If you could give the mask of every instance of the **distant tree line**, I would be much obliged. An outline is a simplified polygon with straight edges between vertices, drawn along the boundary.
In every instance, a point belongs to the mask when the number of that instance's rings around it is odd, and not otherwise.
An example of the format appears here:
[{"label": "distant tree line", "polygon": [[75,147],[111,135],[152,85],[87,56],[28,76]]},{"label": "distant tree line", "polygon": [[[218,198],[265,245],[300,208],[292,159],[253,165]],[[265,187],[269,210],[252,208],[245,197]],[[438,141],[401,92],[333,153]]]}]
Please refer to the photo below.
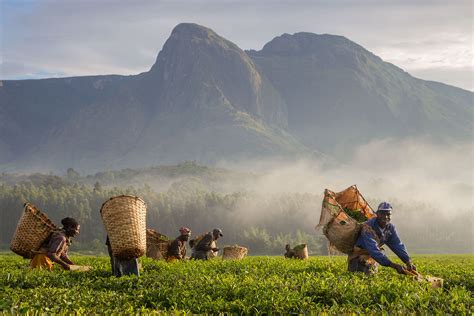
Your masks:
[{"label": "distant tree line", "polygon": [[[317,220],[319,200],[315,195],[291,194],[262,199],[250,193],[225,194],[200,190],[188,191],[182,186],[172,188],[166,192],[155,192],[148,186],[137,188],[103,188],[98,182],[93,186],[72,184],[40,185],[29,183],[13,185],[0,185],[0,232],[1,244],[7,248],[23,210],[23,203],[30,202],[47,214],[57,225],[64,216],[72,216],[81,223],[81,234],[77,239],[80,249],[92,248],[101,250],[106,235],[99,212],[102,203],[112,196],[127,194],[139,196],[147,203],[147,227],[152,228],[172,238],[178,234],[178,227],[189,226],[195,235],[208,231],[215,227],[223,228],[224,238],[220,241],[221,245],[230,244],[238,244],[246,246],[254,253],[263,254],[276,254],[283,253],[285,244],[307,243],[312,253],[321,253],[325,251],[326,243],[322,235],[313,230]],[[308,221],[308,215],[301,210],[308,210],[308,204],[314,204],[315,208],[312,221]]]},{"label": "distant tree line", "polygon": [[[98,182],[93,185],[72,181],[70,177],[79,177],[70,170],[65,177],[33,175],[25,181],[14,184],[0,181],[0,246],[7,249],[23,209],[23,203],[30,202],[46,213],[51,220],[58,224],[63,217],[70,216],[75,217],[81,224],[81,233],[73,249],[104,251],[105,232],[99,212],[101,205],[112,196],[127,194],[139,196],[147,203],[147,227],[152,228],[172,238],[176,236],[180,226],[189,226],[195,235],[208,231],[215,227],[223,228],[224,236],[219,242],[221,246],[237,244],[248,247],[251,254],[282,254],[286,243],[293,245],[306,242],[311,253],[316,254],[327,254],[327,241],[320,231],[313,229],[319,220],[322,196],[314,194],[288,193],[284,194],[262,195],[252,192],[223,193],[212,191],[194,178],[181,178],[163,192],[157,192],[147,185],[139,187],[107,187]],[[391,201],[397,209],[392,218],[410,252],[431,253],[449,252],[458,253],[473,252],[472,238],[473,216],[469,206],[445,217],[436,216],[437,212],[428,205],[415,205],[401,201]],[[3,174],[3,180],[12,178]],[[378,202],[369,200],[373,206]]]}]

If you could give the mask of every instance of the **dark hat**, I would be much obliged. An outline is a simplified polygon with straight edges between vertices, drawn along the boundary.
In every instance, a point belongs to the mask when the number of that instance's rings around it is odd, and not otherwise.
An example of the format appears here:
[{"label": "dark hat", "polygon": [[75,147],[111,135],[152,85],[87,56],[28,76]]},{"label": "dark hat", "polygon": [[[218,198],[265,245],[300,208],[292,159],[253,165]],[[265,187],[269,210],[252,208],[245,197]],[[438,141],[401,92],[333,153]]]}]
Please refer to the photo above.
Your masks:
[{"label": "dark hat", "polygon": [[218,235],[221,237],[223,236],[222,230],[220,228],[217,228],[213,229],[213,234]]},{"label": "dark hat", "polygon": [[61,219],[61,223],[65,228],[76,227],[79,225],[77,221],[74,218],[68,217]]}]

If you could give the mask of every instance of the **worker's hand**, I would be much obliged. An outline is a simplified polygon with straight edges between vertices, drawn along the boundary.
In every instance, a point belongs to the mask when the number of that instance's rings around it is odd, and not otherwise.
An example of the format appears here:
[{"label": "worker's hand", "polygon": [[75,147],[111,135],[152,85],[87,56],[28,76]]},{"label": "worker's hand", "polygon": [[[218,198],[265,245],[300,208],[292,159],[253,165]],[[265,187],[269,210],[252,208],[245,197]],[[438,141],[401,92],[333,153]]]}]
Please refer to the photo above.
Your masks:
[{"label": "worker's hand", "polygon": [[391,267],[395,269],[399,274],[405,274],[405,269],[402,265],[394,263],[391,263],[390,266]]},{"label": "worker's hand", "polygon": [[412,271],[416,271],[416,267],[412,262],[411,260],[406,263],[407,270]]}]

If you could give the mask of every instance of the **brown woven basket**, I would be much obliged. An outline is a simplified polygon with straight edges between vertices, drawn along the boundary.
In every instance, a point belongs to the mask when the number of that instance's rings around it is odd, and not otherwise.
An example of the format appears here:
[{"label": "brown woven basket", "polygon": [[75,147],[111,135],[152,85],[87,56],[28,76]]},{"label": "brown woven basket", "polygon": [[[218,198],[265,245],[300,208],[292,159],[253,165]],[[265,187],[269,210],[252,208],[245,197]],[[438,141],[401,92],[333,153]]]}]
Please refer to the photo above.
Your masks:
[{"label": "brown woven basket", "polygon": [[370,206],[363,197],[354,184],[345,190],[335,194],[333,191],[326,189],[324,195],[319,223],[317,227],[323,227],[323,232],[333,246],[339,251],[346,254],[351,253],[354,245],[360,232],[361,224],[345,212],[344,207],[348,210],[362,214],[367,218],[373,218],[375,214]]},{"label": "brown woven basket", "polygon": [[152,229],[146,229],[146,256],[152,258],[159,260],[164,259],[165,261],[168,257],[168,251],[170,243],[171,242],[168,237],[159,233]]},{"label": "brown woven basket", "polygon": [[306,244],[303,244],[296,246],[293,248],[295,253],[295,257],[299,259],[306,259],[309,257],[307,245]]},{"label": "brown woven basket", "polygon": [[10,245],[10,249],[17,254],[29,259],[33,258],[34,254],[33,252],[39,249],[44,241],[57,227],[47,216],[33,205],[29,203],[25,203],[24,208],[24,212],[18,223]]},{"label": "brown woven basket", "polygon": [[125,259],[137,258],[146,254],[146,205],[144,201],[137,196],[122,195],[111,198],[103,203],[100,211],[104,225],[108,234],[113,255],[118,258]]},{"label": "brown woven basket", "polygon": [[223,260],[240,260],[244,258],[247,254],[248,253],[248,249],[244,247],[236,245],[232,246],[225,246],[223,250]]},{"label": "brown woven basket", "polygon": [[346,254],[348,254],[352,252],[355,243],[359,235],[362,225],[353,219],[349,216],[342,210],[338,215],[323,228],[323,232],[334,247],[338,250]]}]

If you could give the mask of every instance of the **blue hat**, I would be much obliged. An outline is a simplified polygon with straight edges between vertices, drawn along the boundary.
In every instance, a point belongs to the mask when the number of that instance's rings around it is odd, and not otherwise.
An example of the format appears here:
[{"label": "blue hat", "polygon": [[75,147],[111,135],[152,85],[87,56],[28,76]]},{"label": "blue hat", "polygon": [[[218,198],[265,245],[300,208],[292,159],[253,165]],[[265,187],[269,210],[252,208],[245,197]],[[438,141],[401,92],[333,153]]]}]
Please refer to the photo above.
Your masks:
[{"label": "blue hat", "polygon": [[392,205],[391,207],[390,203],[386,202],[381,202],[383,203],[380,203],[377,209],[377,213],[379,211],[390,211],[391,213],[392,209]]}]

